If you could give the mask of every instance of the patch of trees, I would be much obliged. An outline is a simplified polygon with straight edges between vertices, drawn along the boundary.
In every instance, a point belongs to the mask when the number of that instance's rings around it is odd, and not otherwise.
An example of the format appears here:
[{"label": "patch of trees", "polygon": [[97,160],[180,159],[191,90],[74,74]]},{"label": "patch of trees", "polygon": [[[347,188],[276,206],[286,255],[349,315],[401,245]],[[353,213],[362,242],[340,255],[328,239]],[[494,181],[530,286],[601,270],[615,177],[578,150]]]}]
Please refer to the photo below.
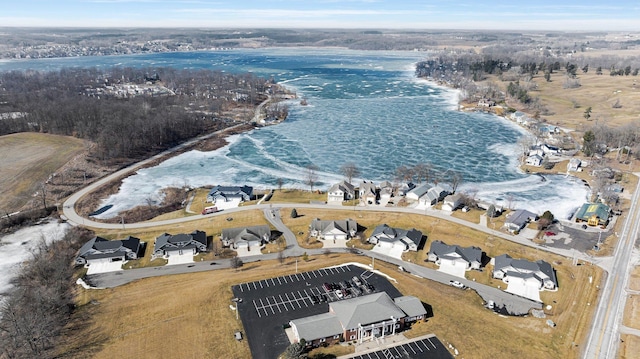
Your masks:
[{"label": "patch of trees", "polygon": [[603,154],[612,149],[617,149],[618,153],[616,159],[622,160],[624,155],[624,160],[633,155],[640,159],[640,124],[632,123],[618,128],[610,127],[606,125],[599,124],[587,130],[583,136],[582,152],[587,156],[592,156],[598,154]]},{"label": "patch of trees", "polygon": [[73,136],[97,142],[92,154],[101,160],[137,157],[160,151],[193,137],[230,126],[231,120],[225,117],[226,112],[243,105],[252,108],[267,97],[265,93],[275,86],[269,81],[250,74],[238,75],[215,71],[197,70],[113,68],[105,71],[94,69],[65,69],[54,72],[14,72],[0,73],[0,112],[17,112],[25,115],[21,117],[3,119],[0,128],[0,135],[18,132],[34,131]]},{"label": "patch of trees", "polygon": [[92,237],[93,233],[78,227],[72,227],[61,240],[48,243],[43,239],[26,264],[21,269],[17,277],[12,281],[13,289],[4,299],[0,312],[0,357],[13,359],[28,358],[52,358],[57,356],[54,347],[75,308],[73,297],[74,281],[74,269],[72,265],[77,251],[81,245]]}]

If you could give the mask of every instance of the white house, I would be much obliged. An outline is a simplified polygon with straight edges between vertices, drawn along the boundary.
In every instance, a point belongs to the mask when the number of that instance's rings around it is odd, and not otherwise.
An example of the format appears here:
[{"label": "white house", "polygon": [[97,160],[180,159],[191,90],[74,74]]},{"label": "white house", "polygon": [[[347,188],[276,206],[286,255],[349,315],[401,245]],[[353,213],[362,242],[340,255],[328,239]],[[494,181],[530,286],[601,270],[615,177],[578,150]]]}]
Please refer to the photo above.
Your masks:
[{"label": "white house", "polygon": [[327,194],[328,198],[328,202],[340,202],[355,199],[355,187],[350,183],[343,180],[343,181],[333,185],[328,191]]},{"label": "white house", "polygon": [[385,248],[400,248],[404,251],[417,251],[422,242],[422,232],[414,228],[409,230],[389,227],[387,224],[383,224],[376,227],[368,240],[368,243],[377,244]]},{"label": "white house", "polygon": [[526,210],[520,209],[508,214],[507,218],[505,221],[504,227],[509,231],[513,233],[517,232],[524,228],[529,222],[537,220],[537,216],[536,214]]},{"label": "white house", "polygon": [[557,290],[558,284],[554,269],[549,263],[542,260],[538,260],[534,262],[521,259],[512,259],[507,253],[494,258],[493,278],[499,279],[508,284],[507,292],[522,296],[539,301],[540,301],[538,292],[542,290]]},{"label": "white house", "polygon": [[442,209],[448,211],[453,211],[460,207],[463,203],[463,197],[460,193],[456,193],[456,194],[449,195],[444,198],[443,202]]},{"label": "white house", "polygon": [[576,158],[571,158],[569,161],[568,165],[567,163],[567,171],[569,172],[573,171],[574,172],[580,171],[581,169],[582,162],[580,159]]},{"label": "white house", "polygon": [[543,157],[540,156],[536,154],[537,155],[531,155],[526,158],[525,163],[525,164],[530,166],[539,167],[541,166],[543,161]]},{"label": "white house", "polygon": [[449,190],[440,185],[436,185],[429,189],[426,194],[419,198],[419,203],[428,206],[433,206],[438,202],[444,199],[444,197],[451,193]]},{"label": "white house", "polygon": [[377,189],[375,185],[372,181],[364,181],[360,184],[359,191],[359,197],[361,202],[365,204],[375,204],[377,201]]},{"label": "white house", "polygon": [[420,197],[424,196],[429,190],[431,187],[428,183],[424,183],[408,191],[405,196],[406,198],[411,200],[418,201]]},{"label": "white house", "polygon": [[317,218],[312,221],[310,228],[310,236],[325,240],[346,240],[352,238],[357,232],[357,225],[356,221],[351,219],[341,220],[321,220]]},{"label": "white house", "polygon": [[223,228],[221,238],[223,245],[236,249],[243,248],[247,249],[252,248],[259,248],[265,243],[269,243],[271,236],[271,231],[268,225],[258,225],[260,226],[240,227],[224,229]]},{"label": "white house", "polygon": [[389,201],[393,195],[393,185],[391,182],[387,181],[383,181],[380,185],[380,189],[379,194],[381,202],[382,201]]},{"label": "white house", "polygon": [[479,270],[482,264],[482,249],[473,246],[469,247],[461,247],[457,245],[448,245],[441,241],[434,241],[431,245],[427,260],[435,263],[439,266],[439,270],[455,275],[464,277],[464,272],[472,269]]}]

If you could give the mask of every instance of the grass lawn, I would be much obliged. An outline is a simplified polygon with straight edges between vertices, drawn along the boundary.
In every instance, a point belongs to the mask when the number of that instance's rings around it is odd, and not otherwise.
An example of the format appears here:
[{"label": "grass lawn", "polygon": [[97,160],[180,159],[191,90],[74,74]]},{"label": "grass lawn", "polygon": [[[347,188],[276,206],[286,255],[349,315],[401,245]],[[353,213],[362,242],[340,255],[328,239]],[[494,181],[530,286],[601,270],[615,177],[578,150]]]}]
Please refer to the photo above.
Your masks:
[{"label": "grass lawn", "polygon": [[[4,212],[11,213],[18,210],[30,201],[35,192],[41,192],[43,183],[53,174],[85,149],[84,141],[73,137],[29,132],[0,136],[0,151],[3,155],[0,161],[0,209]],[[65,179],[56,177],[52,181],[62,181]]]},{"label": "grass lawn", "polygon": [[302,190],[290,189],[286,189],[278,190],[276,189],[270,201],[264,203],[308,203],[311,201],[317,201],[326,202],[327,198],[327,194],[323,192],[316,191],[312,192]]},{"label": "grass lawn", "polygon": [[[277,276],[291,271],[294,262],[290,258],[282,265],[275,260],[248,264],[239,271],[225,270],[151,278],[145,279],[109,290],[90,290],[78,289],[77,300],[80,309],[73,315],[78,321],[90,314],[90,320],[85,322],[85,326],[70,331],[60,347],[62,358],[85,356],[97,358],[128,357],[166,357],[199,358],[208,357],[249,358],[250,354],[246,342],[233,340],[233,333],[242,326],[228,307],[232,296],[230,288],[234,284]],[[570,358],[578,356],[580,349],[571,343],[583,341],[572,328],[582,323],[581,317],[588,317],[590,312],[582,306],[581,298],[590,298],[593,294],[584,291],[584,287],[576,287],[571,296],[565,295],[570,311],[557,310],[549,317],[559,325],[552,329],[545,324],[546,319],[530,317],[503,317],[483,308],[481,299],[472,291],[465,291],[414,277],[410,274],[398,272],[397,267],[376,261],[376,268],[398,280],[396,286],[403,294],[416,296],[432,308],[434,315],[428,322],[418,324],[404,335],[411,338],[434,332],[445,344],[451,343],[465,357],[499,358],[510,357],[535,358]],[[298,261],[298,270],[304,271],[351,261],[369,262],[360,256],[333,253],[316,257],[308,262]],[[344,354],[352,348],[336,346],[323,349],[324,354]],[[578,266],[578,271],[594,267]]]}]

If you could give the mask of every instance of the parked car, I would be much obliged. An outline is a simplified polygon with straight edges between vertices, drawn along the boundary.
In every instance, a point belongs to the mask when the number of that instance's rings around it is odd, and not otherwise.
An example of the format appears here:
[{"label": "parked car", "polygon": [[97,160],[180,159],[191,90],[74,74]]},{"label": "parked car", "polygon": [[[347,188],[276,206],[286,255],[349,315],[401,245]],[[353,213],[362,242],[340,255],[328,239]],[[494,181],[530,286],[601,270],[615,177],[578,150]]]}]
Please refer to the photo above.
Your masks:
[{"label": "parked car", "polygon": [[339,290],[335,290],[335,293],[338,298],[338,299],[342,299],[344,296],[342,292],[342,290],[338,289]]},{"label": "parked car", "polygon": [[356,276],[355,275],[352,279],[354,283],[358,286],[362,285],[362,283],[358,277]]},{"label": "parked car", "polygon": [[462,289],[466,287],[460,282],[456,280],[451,280],[449,283],[449,285],[454,286],[454,287]]}]

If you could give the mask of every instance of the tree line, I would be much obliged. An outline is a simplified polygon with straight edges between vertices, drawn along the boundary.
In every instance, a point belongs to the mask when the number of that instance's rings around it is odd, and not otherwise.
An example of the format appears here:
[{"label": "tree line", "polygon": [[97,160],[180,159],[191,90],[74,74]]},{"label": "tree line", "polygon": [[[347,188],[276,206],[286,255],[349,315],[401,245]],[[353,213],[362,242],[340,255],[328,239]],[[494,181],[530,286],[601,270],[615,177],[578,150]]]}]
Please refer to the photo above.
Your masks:
[{"label": "tree line", "polygon": [[[1,118],[0,135],[31,131],[73,136],[96,142],[93,154],[100,160],[137,157],[163,150],[198,135],[230,126],[234,120],[228,115],[231,110],[244,107],[253,109],[276,86],[271,81],[249,74],[240,75],[208,70],[180,70],[169,68],[116,68],[105,70],[92,69],[65,69],[49,72],[25,71],[13,71],[0,74],[0,113],[19,114]],[[247,120],[253,115],[247,111]]]},{"label": "tree line", "polygon": [[27,358],[52,358],[57,357],[55,346],[75,309],[73,291],[75,286],[73,264],[76,253],[82,244],[90,239],[93,234],[85,229],[73,226],[61,240],[51,242],[51,238],[43,238],[29,259],[12,282],[13,288],[4,298],[0,310],[0,358],[16,359]]}]

